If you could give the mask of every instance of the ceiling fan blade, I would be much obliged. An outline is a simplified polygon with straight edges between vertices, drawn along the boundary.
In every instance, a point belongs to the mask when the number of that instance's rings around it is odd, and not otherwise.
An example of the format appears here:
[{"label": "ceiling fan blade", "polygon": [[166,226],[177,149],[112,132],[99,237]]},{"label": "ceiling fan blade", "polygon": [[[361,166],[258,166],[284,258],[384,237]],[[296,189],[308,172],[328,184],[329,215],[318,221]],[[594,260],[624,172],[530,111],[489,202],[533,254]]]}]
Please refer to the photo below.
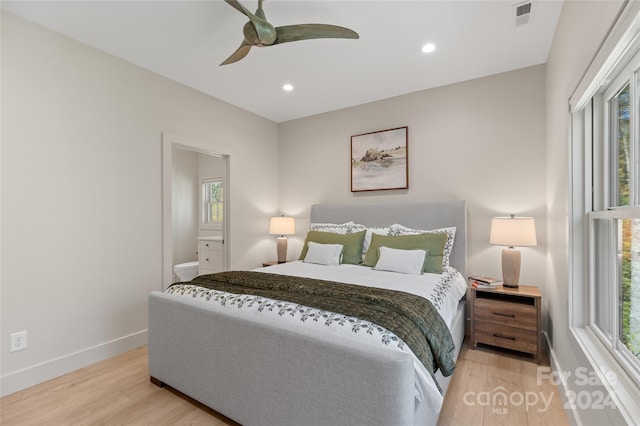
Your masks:
[{"label": "ceiling fan blade", "polygon": [[[224,0],[230,5],[248,17],[255,30],[255,34],[257,35],[258,39],[255,44],[270,45],[272,44],[276,37],[274,27],[267,21],[261,6],[262,2],[260,0],[260,5],[255,15],[247,9],[237,0]],[[248,41],[253,44],[255,36],[250,36]]]},{"label": "ceiling fan blade", "polygon": [[295,41],[312,39],[327,38],[337,38],[358,39],[359,37],[358,33],[350,29],[340,26],[324,24],[301,24],[297,25],[293,25],[276,27],[277,36],[274,44],[278,44]]},{"label": "ceiling fan blade", "polygon": [[244,58],[249,52],[252,46],[248,44],[243,41],[239,48],[229,57],[223,62],[219,66],[230,64],[238,61]]},{"label": "ceiling fan blade", "polygon": [[251,12],[246,9],[243,5],[236,0],[225,0],[225,1],[237,10],[242,13],[248,17],[250,17],[251,13]]}]

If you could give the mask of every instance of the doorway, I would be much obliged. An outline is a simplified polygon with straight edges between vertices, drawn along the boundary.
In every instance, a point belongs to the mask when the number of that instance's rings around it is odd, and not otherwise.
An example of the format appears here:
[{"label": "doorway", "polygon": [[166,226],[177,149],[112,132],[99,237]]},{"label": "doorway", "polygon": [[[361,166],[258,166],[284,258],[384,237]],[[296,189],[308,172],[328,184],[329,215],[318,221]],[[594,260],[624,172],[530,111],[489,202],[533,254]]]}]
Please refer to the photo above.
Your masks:
[{"label": "doorway", "polygon": [[[217,255],[221,256],[217,263],[222,270],[228,270],[230,262],[230,248],[229,215],[230,207],[229,174],[230,153],[228,149],[204,142],[164,132],[163,138],[163,290],[175,281],[174,265],[198,260],[197,253],[202,240],[218,242],[214,243],[222,248]],[[220,184],[223,196],[216,199],[218,205],[212,205],[212,201],[205,191],[211,188],[212,180]],[[206,209],[216,209],[214,217]]]}]

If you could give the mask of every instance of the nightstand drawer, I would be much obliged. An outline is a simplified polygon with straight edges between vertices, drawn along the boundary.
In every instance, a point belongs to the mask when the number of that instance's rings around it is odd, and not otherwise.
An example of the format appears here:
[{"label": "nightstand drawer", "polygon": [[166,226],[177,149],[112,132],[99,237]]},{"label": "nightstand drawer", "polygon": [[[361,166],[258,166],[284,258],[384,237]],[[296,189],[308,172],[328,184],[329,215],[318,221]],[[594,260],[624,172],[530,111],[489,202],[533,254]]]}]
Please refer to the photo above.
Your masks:
[{"label": "nightstand drawer", "polygon": [[475,322],[475,343],[482,343],[528,353],[536,354],[538,347],[538,335],[536,331],[531,331],[505,326],[482,322]]},{"label": "nightstand drawer", "polygon": [[506,326],[527,329],[535,332],[537,328],[536,306],[508,302],[497,300],[480,298],[476,298],[474,307],[475,317],[475,321],[482,321],[492,323],[501,326]]}]

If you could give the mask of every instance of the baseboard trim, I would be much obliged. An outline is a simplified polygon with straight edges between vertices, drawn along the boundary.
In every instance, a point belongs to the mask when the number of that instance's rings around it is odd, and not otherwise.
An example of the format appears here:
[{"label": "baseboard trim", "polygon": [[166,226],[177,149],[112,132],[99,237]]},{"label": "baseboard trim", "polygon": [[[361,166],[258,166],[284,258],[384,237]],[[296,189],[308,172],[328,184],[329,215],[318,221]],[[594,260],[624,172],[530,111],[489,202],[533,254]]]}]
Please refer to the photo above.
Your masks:
[{"label": "baseboard trim", "polygon": [[0,378],[0,396],[5,396],[44,382],[119,354],[147,344],[148,340],[148,333],[146,329],[132,334],[88,348],[5,375]]},{"label": "baseboard trim", "polygon": [[[549,338],[546,332],[542,332],[545,339],[547,349],[550,362],[550,367],[553,372],[558,372],[563,371],[553,350],[550,343]],[[580,426],[582,423],[575,409],[574,408],[570,409],[565,409],[565,413],[567,413],[567,417],[571,425],[576,425]],[[565,384],[561,381],[558,385],[560,396],[562,400],[564,406],[566,407],[567,399],[566,397],[568,390],[565,386]]]}]

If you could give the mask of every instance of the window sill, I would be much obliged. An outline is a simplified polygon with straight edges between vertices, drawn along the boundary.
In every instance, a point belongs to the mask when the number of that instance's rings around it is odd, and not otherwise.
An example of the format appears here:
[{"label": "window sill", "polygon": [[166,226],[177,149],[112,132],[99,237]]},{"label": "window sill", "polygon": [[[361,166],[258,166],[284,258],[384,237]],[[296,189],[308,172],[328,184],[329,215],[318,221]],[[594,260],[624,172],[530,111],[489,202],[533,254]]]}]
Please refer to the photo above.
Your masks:
[{"label": "window sill", "polygon": [[200,224],[199,228],[200,230],[211,231],[222,231],[223,227],[222,228],[222,224]]},{"label": "window sill", "polygon": [[572,331],[580,347],[591,364],[591,367],[596,374],[611,397],[613,401],[628,424],[635,424],[640,416],[640,406],[637,401],[640,401],[640,390],[629,376],[605,346],[600,341],[593,331],[587,328],[572,327]]}]

